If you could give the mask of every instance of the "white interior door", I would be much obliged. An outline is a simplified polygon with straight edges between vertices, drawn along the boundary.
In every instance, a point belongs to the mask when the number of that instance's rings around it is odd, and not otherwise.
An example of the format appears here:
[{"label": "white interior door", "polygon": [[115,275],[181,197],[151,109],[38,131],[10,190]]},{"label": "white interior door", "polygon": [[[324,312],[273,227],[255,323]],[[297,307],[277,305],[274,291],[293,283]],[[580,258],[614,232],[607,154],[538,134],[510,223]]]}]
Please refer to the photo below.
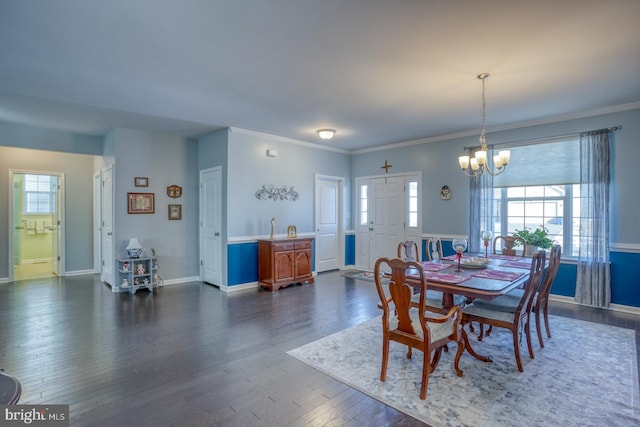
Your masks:
[{"label": "white interior door", "polygon": [[101,186],[102,179],[100,173],[94,173],[93,194],[93,220],[94,240],[93,244],[94,254],[94,260],[93,264],[95,273],[101,273],[102,271],[101,262],[102,258],[101,254],[102,250],[101,245],[102,238],[101,233],[102,228],[100,219],[101,217],[101,202],[102,184]]},{"label": "white interior door", "polygon": [[316,271],[320,272],[338,269],[342,266],[341,257],[342,223],[341,218],[342,206],[341,202],[342,198],[341,185],[344,179],[332,177],[324,177],[318,176],[316,179],[316,240],[315,244],[316,254]]},{"label": "white interior door", "polygon": [[62,176],[51,176],[52,185],[51,190],[56,200],[50,228],[52,249],[52,271],[54,275],[62,276],[63,254],[61,242],[63,218],[62,219],[63,198],[62,189],[63,185]]},{"label": "white interior door", "polygon": [[101,232],[102,250],[102,265],[101,280],[109,284],[115,289],[114,266],[113,219],[113,165],[102,170],[102,185],[101,198],[102,202],[101,217],[102,228]]},{"label": "white interior door", "polygon": [[222,253],[221,226],[222,210],[221,206],[222,202],[222,167],[208,169],[200,172],[200,237],[201,259],[201,280],[218,286],[222,285]]},{"label": "white interior door", "polygon": [[403,175],[394,177],[372,178],[369,185],[371,191],[370,224],[372,229],[370,233],[370,253],[369,268],[373,268],[377,259],[383,257],[395,258],[397,254],[397,244],[405,239],[404,224],[405,213],[404,180]]}]

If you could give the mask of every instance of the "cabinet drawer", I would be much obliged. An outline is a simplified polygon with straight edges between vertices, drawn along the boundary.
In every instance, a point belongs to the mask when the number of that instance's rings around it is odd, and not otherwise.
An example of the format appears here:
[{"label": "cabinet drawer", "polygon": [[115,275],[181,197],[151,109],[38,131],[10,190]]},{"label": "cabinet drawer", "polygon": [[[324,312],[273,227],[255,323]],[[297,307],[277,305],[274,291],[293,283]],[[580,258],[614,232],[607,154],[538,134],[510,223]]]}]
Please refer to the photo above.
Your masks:
[{"label": "cabinet drawer", "polygon": [[290,242],[292,243],[286,242],[288,243],[274,243],[273,248],[274,246],[274,251],[278,252],[281,251],[290,251],[294,249],[294,243]]},{"label": "cabinet drawer", "polygon": [[311,242],[309,241],[306,241],[302,242],[296,242],[295,245],[295,249],[306,249],[311,248]]}]

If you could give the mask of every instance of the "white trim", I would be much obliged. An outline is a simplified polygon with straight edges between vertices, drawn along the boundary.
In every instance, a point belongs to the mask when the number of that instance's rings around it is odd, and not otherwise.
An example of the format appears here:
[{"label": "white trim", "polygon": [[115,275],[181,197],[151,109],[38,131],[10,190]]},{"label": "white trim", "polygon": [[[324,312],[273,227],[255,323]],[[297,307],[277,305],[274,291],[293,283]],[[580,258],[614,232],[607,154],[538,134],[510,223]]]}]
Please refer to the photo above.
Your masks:
[{"label": "white trim", "polygon": [[[601,308],[601,309],[614,311],[616,312],[627,313],[636,315],[640,315],[640,307],[629,306],[616,304],[611,304],[609,308]],[[569,297],[565,296],[550,294],[549,296],[549,300],[554,301],[570,304],[582,306],[586,307],[597,308],[582,304],[577,303],[573,297]]]},{"label": "white trim", "polygon": [[611,243],[610,246],[610,252],[621,252],[640,253],[640,244],[626,243]]},{"label": "white trim", "polygon": [[443,234],[430,233],[426,233],[422,234],[422,240],[427,240],[431,238],[438,238],[447,240],[460,239],[468,239],[468,235],[461,235]]},{"label": "white trim", "polygon": [[160,287],[174,285],[183,284],[187,284],[191,282],[198,282],[198,285],[199,284],[203,283],[198,276],[193,276],[191,277],[180,278],[174,279],[167,279],[169,280],[163,279],[162,282],[162,286],[157,286]]},{"label": "white trim", "polygon": [[[507,125],[491,127],[491,134],[502,131],[517,129],[561,122],[577,119],[619,112],[640,108],[640,102],[625,104],[570,114],[556,116],[538,120],[526,121]],[[350,151],[349,154],[359,154],[424,144],[434,142],[461,138],[479,135],[478,130],[469,131],[443,135],[390,144],[369,148]]]},{"label": "white trim", "polygon": [[32,259],[22,260],[20,265],[31,264],[44,263],[53,262],[53,259],[51,258],[42,258],[40,259]]},{"label": "white trim", "polygon": [[233,127],[230,127],[228,132],[248,135],[263,139],[268,139],[275,141],[296,145],[305,146],[305,147],[335,152],[343,154],[351,154],[351,151],[309,142],[275,135]]},{"label": "white trim", "polygon": [[258,282],[257,281],[255,282],[251,282],[240,284],[229,286],[219,286],[220,290],[226,293],[230,293],[238,291],[246,290],[251,289],[255,289],[259,288]]},{"label": "white trim", "polygon": [[87,270],[67,271],[63,274],[59,275],[62,276],[67,277],[72,276],[91,275],[95,275],[96,273],[93,269],[89,269]]}]

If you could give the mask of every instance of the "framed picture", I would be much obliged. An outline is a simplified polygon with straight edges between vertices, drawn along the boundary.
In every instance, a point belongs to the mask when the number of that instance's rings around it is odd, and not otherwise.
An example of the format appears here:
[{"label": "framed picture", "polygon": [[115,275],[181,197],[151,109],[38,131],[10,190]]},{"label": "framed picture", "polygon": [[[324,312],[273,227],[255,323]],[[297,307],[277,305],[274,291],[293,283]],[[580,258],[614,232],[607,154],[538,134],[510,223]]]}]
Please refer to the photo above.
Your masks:
[{"label": "framed picture", "polygon": [[168,196],[173,198],[177,198],[181,197],[182,193],[182,187],[176,185],[172,185],[167,187],[167,194]]},{"label": "framed picture", "polygon": [[135,177],[134,180],[134,185],[137,187],[148,187],[149,183],[148,182],[148,178],[146,177]]},{"label": "framed picture", "polygon": [[127,200],[128,198],[128,214],[151,214],[155,213],[155,200],[154,193],[128,193]]},{"label": "framed picture", "polygon": [[168,207],[168,219],[171,220],[181,220],[182,212],[181,213],[182,208],[181,204],[169,204]]}]

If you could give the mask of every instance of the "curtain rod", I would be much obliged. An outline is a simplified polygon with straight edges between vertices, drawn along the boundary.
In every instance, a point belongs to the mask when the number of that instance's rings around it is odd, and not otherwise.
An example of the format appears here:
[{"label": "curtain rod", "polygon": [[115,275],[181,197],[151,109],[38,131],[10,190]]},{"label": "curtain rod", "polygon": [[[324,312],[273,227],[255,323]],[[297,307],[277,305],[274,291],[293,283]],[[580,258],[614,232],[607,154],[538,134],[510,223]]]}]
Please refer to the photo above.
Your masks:
[{"label": "curtain rod", "polygon": [[[495,144],[487,144],[489,148],[504,146],[509,146],[514,147],[519,146],[530,145],[534,142],[542,142],[566,138],[574,136],[578,137],[582,133],[589,132],[593,132],[605,130],[612,132],[619,130],[623,126],[615,126],[603,128],[560,135],[539,138],[535,138],[524,140],[508,142],[499,143]],[[464,149],[469,150],[478,148],[481,146],[465,146]]]}]

